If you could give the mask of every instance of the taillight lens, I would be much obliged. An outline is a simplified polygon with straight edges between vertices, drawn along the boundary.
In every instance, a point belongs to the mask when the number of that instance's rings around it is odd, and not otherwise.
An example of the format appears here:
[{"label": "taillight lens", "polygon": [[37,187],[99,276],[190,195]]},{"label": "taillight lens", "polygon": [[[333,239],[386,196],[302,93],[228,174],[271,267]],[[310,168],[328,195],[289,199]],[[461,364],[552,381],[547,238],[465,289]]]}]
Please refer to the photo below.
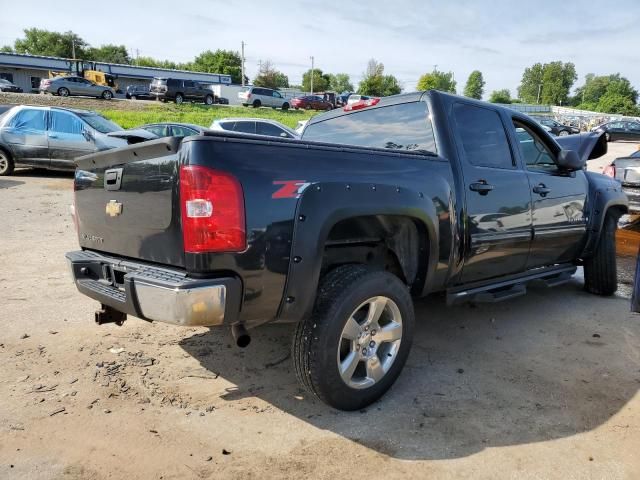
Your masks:
[{"label": "taillight lens", "polygon": [[246,236],[243,193],[241,185],[236,178],[224,172],[217,171],[203,166],[180,166],[180,195],[184,248],[185,252],[193,253],[243,251],[246,247]]},{"label": "taillight lens", "polygon": [[610,177],[615,178],[616,173],[615,166],[614,164],[610,164],[606,166],[603,171],[603,174]]}]

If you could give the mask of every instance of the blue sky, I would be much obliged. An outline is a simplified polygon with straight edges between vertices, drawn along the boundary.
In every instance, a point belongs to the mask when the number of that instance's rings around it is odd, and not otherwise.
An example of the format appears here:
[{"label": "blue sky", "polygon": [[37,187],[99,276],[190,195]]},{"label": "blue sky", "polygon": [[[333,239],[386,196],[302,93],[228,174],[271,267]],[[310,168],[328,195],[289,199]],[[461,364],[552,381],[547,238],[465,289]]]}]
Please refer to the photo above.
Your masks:
[{"label": "blue sky", "polygon": [[247,0],[181,2],[160,0],[137,2],[94,2],[71,0],[56,3],[55,8],[16,8],[15,0],[0,0],[0,44],[12,44],[24,29],[32,26],[60,31],[73,30],[91,44],[113,43],[126,45],[132,54],[138,49],[140,54],[186,62],[202,50],[219,48],[239,50],[241,40],[246,41],[246,66],[249,77],[256,75],[259,60],[271,60],[275,67],[287,74],[291,83],[300,83],[303,72],[310,67],[310,56],[314,55],[316,67],[332,73],[344,72],[350,74],[356,86],[370,57],[384,63],[386,72],[395,75],[407,91],[414,90],[420,75],[435,68],[454,72],[460,94],[470,72],[476,68],[482,71],[486,81],[486,95],[494,89],[509,88],[514,96],[524,68],[534,63],[558,60],[575,62],[579,77],[578,86],[586,73],[606,74],[620,72],[640,90],[640,27],[640,1],[622,0],[589,7],[587,2],[537,0],[533,2],[485,1],[410,1],[406,0],[357,2],[331,0],[312,2],[307,0],[270,2]]}]

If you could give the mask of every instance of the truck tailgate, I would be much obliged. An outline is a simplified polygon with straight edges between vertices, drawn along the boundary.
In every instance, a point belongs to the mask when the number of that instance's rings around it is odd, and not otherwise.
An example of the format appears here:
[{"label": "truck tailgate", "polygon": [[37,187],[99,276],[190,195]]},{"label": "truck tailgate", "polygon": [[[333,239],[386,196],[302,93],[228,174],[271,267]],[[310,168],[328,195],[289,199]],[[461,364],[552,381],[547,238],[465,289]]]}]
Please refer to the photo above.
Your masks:
[{"label": "truck tailgate", "polygon": [[82,157],[76,160],[77,168],[74,186],[75,194],[75,213],[80,245],[85,248],[137,259],[146,260],[173,266],[184,266],[184,258],[178,198],[178,149],[182,138],[164,138],[157,140]]}]

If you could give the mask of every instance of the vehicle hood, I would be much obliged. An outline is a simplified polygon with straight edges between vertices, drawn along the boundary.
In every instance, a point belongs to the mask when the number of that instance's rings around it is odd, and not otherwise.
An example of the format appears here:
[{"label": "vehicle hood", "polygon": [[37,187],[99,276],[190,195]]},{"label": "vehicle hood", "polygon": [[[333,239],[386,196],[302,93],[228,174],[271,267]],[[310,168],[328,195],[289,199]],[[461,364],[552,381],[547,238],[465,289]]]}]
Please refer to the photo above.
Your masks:
[{"label": "vehicle hood", "polygon": [[[145,141],[152,140],[159,138],[158,136],[152,133],[142,129],[129,129],[131,130],[126,130],[111,132],[106,134],[107,137],[114,139],[119,139],[126,140],[126,144],[133,144],[140,143]],[[119,141],[117,146],[121,146],[124,144]]]},{"label": "vehicle hood", "polygon": [[582,160],[585,161],[599,158],[607,153],[608,145],[603,132],[586,132],[588,133],[583,133],[555,138],[556,141],[563,149],[576,151]]}]

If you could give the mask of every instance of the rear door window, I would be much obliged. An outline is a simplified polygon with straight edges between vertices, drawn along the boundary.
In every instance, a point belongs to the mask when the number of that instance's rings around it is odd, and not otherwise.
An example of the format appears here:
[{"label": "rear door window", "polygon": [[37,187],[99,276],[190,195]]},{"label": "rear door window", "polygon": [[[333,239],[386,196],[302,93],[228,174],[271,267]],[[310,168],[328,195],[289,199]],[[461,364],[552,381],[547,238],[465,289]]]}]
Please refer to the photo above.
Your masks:
[{"label": "rear door window", "polygon": [[234,126],[233,131],[237,132],[255,134],[256,132],[256,122],[252,121],[237,121]]},{"label": "rear door window", "polygon": [[403,151],[413,151],[422,150],[430,152],[436,152],[436,148],[433,131],[427,104],[421,101],[362,110],[308,125],[304,130],[303,139],[321,142],[369,147]]},{"label": "rear door window", "polygon": [[511,152],[504,127],[498,112],[494,110],[464,103],[455,103],[453,109],[453,114],[464,155],[469,163],[476,166],[499,168],[514,168],[515,164]]},{"label": "rear door window", "polygon": [[[256,133],[260,135],[265,135],[285,138],[292,138],[292,137],[281,129],[276,126],[266,122],[256,122]],[[281,136],[284,132],[286,136]]]},{"label": "rear door window", "polygon": [[23,109],[14,117],[10,124],[10,126],[17,130],[44,131],[46,130],[46,111],[41,109]]},{"label": "rear door window", "polygon": [[197,135],[198,131],[194,129],[187,127],[175,125],[171,127],[172,132],[172,136],[177,136],[184,137],[192,135]]}]

